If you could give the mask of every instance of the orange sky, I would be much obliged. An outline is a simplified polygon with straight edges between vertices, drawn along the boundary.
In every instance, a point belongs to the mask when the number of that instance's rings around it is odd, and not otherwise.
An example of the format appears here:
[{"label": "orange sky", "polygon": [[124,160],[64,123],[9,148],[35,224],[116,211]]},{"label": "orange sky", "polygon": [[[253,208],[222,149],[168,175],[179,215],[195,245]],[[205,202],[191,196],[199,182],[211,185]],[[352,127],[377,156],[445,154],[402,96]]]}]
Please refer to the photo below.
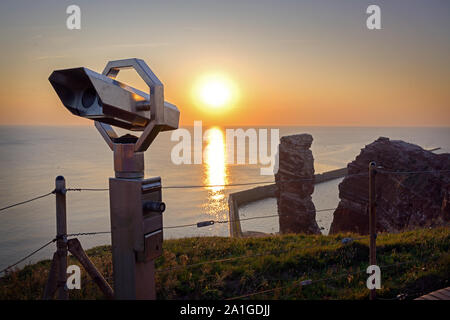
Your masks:
[{"label": "orange sky", "polygon": [[[65,28],[65,5],[49,7],[42,5],[26,12],[11,1],[7,11],[1,10],[0,33],[3,53],[0,65],[3,75],[0,79],[0,124],[70,125],[90,123],[72,115],[62,106],[47,79],[54,69],[84,66],[100,72],[108,60],[135,57],[144,59],[164,84],[166,100],[176,104],[181,112],[181,125],[191,126],[194,120],[201,120],[207,125],[241,126],[254,125],[380,126],[450,126],[450,53],[449,20],[438,5],[448,8],[448,4],[421,6],[414,4],[407,15],[400,5],[382,4],[383,30],[370,31],[365,28],[365,1],[358,5],[349,6],[347,1],[343,1],[343,8],[329,1],[319,5],[286,1],[285,6],[274,6],[271,1],[251,2],[243,1],[240,5],[210,4],[211,8],[193,8],[182,3],[168,8],[166,4],[157,2],[147,19],[125,15],[121,24],[112,22],[121,4],[105,5],[108,10],[101,12],[99,4],[81,3],[83,18],[81,31],[70,31]],[[239,93],[228,108],[212,110],[202,106],[192,93],[196,80],[210,73],[222,74],[232,81]],[[127,72],[117,78],[144,89],[134,74]]]}]

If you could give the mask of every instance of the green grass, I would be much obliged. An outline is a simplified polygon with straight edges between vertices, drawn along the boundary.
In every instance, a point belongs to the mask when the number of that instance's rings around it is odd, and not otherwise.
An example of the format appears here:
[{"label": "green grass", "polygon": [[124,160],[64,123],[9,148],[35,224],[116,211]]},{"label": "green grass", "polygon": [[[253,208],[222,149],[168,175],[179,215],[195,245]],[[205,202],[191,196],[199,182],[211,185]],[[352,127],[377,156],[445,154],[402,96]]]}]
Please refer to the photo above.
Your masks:
[{"label": "green grass", "polygon": [[[251,299],[368,299],[368,291],[366,285],[369,248],[368,239],[358,240],[343,245],[341,241],[344,237],[359,237],[356,235],[342,234],[329,236],[288,235],[241,239],[211,237],[189,238],[165,241],[163,255],[156,260],[157,271],[156,282],[158,299],[226,299],[258,291],[282,288],[249,297]],[[394,299],[400,294],[405,294],[407,299],[411,299],[434,290],[449,286],[450,272],[450,228],[438,228],[418,230],[395,234],[379,234],[377,241],[377,264],[381,267],[382,289],[377,291],[377,297],[381,299]],[[45,260],[12,272],[0,279],[0,299],[41,299],[50,266],[50,260]],[[100,246],[87,251],[88,256],[112,285],[112,271],[110,246]],[[103,299],[102,294],[82,268],[82,290],[70,290],[70,299]],[[251,256],[223,262],[187,266],[211,260],[244,256]],[[301,287],[294,282],[309,279],[313,280],[312,284]],[[71,256],[68,264],[79,264]],[[169,268],[173,270],[160,271]]]}]

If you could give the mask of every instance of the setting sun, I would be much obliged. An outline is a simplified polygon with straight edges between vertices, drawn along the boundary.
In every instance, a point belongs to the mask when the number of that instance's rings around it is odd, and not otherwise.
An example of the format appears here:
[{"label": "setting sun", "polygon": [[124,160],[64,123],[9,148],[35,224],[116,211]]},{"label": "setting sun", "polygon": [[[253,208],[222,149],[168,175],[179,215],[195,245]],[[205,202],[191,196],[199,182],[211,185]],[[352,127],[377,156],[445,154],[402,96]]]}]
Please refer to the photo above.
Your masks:
[{"label": "setting sun", "polygon": [[233,83],[230,79],[225,76],[221,74],[210,74],[202,77],[198,80],[194,88],[194,100],[202,106],[211,109],[222,109],[231,105],[236,98],[237,94],[235,87]]},{"label": "setting sun", "polygon": [[204,103],[212,107],[221,107],[225,105],[229,101],[230,97],[230,90],[224,82],[216,80],[204,84],[201,90],[201,98]]}]

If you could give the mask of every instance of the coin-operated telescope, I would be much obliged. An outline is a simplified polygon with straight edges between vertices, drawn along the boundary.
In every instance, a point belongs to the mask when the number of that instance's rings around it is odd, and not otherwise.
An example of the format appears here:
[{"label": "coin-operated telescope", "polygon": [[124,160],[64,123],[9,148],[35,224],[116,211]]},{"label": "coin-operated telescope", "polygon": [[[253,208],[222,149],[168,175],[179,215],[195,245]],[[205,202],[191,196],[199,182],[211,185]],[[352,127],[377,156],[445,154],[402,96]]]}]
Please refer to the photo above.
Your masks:
[{"label": "coin-operated telescope", "polygon": [[[179,111],[176,106],[164,101],[163,85],[143,60],[137,59],[109,61],[102,74],[82,67],[55,71],[50,75],[49,80],[64,105],[71,113],[95,121],[95,126],[113,152],[115,177],[109,179],[111,229],[115,298],[120,299],[155,299],[154,260],[162,254],[163,231],[162,215],[166,205],[162,202],[161,181],[160,177],[144,179],[144,153],[160,131],[174,130],[178,128],[179,118]],[[148,94],[115,80],[119,71],[125,68],[133,68],[150,88]],[[142,131],[141,137],[137,137],[129,134],[119,137],[110,125],[134,131]]]}]

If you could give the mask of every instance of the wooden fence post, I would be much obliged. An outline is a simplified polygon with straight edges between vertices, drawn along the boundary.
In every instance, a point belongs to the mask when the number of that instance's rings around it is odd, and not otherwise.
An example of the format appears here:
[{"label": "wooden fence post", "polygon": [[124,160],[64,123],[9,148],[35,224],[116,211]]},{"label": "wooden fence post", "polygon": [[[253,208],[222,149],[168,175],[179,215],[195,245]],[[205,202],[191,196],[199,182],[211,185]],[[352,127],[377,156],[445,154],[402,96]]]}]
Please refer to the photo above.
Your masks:
[{"label": "wooden fence post", "polygon": [[[369,251],[370,249],[369,258],[369,265],[376,265],[376,204],[375,178],[376,172],[376,162],[370,162],[369,165],[369,224],[370,244]],[[376,289],[372,289],[370,292],[370,300],[374,300],[376,296]]]},{"label": "wooden fence post", "polygon": [[83,249],[79,241],[76,237],[75,239],[71,239],[67,241],[69,251],[82,265],[87,272],[103,293],[107,299],[114,299],[114,295],[113,290],[86,254]]},{"label": "wooden fence post", "polygon": [[57,243],[57,250],[58,268],[57,285],[58,289],[57,298],[61,300],[68,300],[68,292],[66,288],[67,274],[67,230],[66,207],[66,187],[65,180],[63,176],[58,176],[55,181],[56,209]]},{"label": "wooden fence post", "polygon": [[57,253],[55,252],[52,260],[51,267],[49,272],[48,279],[46,285],[44,289],[43,297],[42,299],[44,300],[48,300],[53,299],[57,288],[57,278],[59,267],[58,262],[59,262]]}]

